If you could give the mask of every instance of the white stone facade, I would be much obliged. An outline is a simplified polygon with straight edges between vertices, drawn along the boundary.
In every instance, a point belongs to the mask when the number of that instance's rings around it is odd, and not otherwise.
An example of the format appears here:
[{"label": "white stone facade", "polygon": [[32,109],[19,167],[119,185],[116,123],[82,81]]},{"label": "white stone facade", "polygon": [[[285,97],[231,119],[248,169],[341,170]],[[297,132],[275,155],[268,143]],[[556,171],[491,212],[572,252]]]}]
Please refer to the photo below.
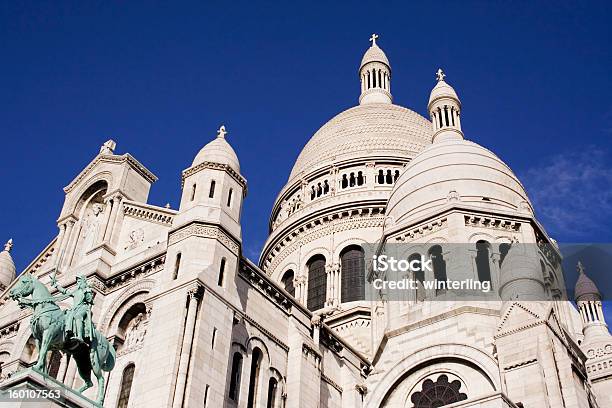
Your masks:
[{"label": "white stone facade", "polygon": [[[107,142],[87,167],[65,188],[66,198],[57,221],[59,235],[25,268],[47,284],[54,273],[65,288],[75,284],[76,272],[86,275],[96,294],[93,322],[117,347],[117,367],[107,376],[106,407],[322,407],[335,408],[389,407],[408,408],[451,407],[561,407],[612,407],[612,340],[601,311],[601,297],[593,283],[582,277],[578,311],[561,297],[566,294],[558,251],[537,220],[525,190],[510,168],[489,150],[465,140],[461,127],[461,102],[441,71],[428,103],[430,120],[391,102],[391,64],[373,36],[359,68],[360,104],[341,113],[324,125],[304,147],[270,215],[270,233],[257,266],[242,256],[241,209],[248,189],[237,156],[227,140],[225,126],[183,172],[179,210],[147,204],[149,190],[156,177],[130,154],[116,155],[114,141]],[[390,301],[383,295],[365,300],[365,260],[358,260],[358,246],[365,243],[439,246],[449,276],[477,277],[478,245],[486,242],[493,298],[474,302],[446,301],[439,293],[413,292],[401,301]],[[5,377],[31,364],[37,356],[29,327],[29,314],[6,296],[16,280],[10,242],[0,256],[0,375]],[[50,354],[52,374],[67,385],[80,386],[74,363]],[[515,244],[533,244],[536,263],[529,263]],[[464,254],[449,248],[450,242],[474,246]],[[348,274],[360,270],[360,281],[351,281]],[[436,397],[431,389],[444,391]]]}]

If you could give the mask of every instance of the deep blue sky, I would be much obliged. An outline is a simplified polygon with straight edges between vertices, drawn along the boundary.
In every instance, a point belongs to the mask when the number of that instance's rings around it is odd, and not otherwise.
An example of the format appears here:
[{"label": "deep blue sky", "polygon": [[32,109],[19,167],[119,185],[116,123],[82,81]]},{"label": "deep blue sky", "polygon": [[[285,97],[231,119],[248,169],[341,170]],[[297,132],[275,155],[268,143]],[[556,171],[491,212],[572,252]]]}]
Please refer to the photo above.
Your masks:
[{"label": "deep blue sky", "polygon": [[143,2],[1,2],[0,7],[0,109],[2,196],[0,203],[0,240],[15,238],[14,257],[20,271],[53,237],[63,198],[62,188],[97,154],[100,145],[110,137],[118,141],[117,153],[130,152],[161,179],[151,189],[150,202],[161,206],[169,201],[175,209],[179,201],[181,171],[189,166],[198,149],[214,137],[219,124],[225,123],[250,187],[243,214],[245,254],[255,261],[266,237],[269,211],[302,146],[326,120],[357,102],[359,87],[356,71],[372,31],[381,35],[378,42],[392,62],[394,102],[424,114],[437,67],[443,67],[463,102],[462,124],[467,137],[492,149],[516,171],[527,187],[539,217],[554,238],[574,242],[612,242],[612,85],[612,31],[608,20],[612,12],[609,2],[500,3],[426,2],[411,5],[406,2],[291,2],[272,3],[234,2],[161,3]]}]

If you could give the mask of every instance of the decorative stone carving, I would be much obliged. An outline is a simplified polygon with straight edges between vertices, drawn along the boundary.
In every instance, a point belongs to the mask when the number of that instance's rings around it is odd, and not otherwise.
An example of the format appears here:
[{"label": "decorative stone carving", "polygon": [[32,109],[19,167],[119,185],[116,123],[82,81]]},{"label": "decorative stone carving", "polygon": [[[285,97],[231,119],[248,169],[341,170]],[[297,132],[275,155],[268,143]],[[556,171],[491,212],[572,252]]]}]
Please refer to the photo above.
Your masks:
[{"label": "decorative stone carving", "polygon": [[169,239],[168,245],[172,245],[177,242],[190,236],[194,236],[217,239],[229,249],[237,255],[239,251],[239,247],[238,243],[217,226],[198,223],[193,223],[178,230],[171,233]]},{"label": "decorative stone carving", "polygon": [[134,249],[144,242],[144,232],[142,228],[139,228],[132,231],[131,231],[128,237],[128,243],[125,249]]}]

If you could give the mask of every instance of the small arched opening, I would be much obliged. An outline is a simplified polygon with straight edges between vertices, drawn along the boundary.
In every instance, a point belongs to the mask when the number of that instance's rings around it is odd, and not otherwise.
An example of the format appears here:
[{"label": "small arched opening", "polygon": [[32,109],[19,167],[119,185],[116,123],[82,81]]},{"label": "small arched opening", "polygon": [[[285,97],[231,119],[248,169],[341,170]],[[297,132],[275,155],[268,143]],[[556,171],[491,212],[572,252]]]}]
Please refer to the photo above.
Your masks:
[{"label": "small arched opening", "polygon": [[321,254],[312,256],[307,263],[308,275],[308,290],[307,305],[308,309],[312,311],[320,309],[323,307],[326,299],[326,295],[327,287],[325,266],[326,264],[326,258]]}]

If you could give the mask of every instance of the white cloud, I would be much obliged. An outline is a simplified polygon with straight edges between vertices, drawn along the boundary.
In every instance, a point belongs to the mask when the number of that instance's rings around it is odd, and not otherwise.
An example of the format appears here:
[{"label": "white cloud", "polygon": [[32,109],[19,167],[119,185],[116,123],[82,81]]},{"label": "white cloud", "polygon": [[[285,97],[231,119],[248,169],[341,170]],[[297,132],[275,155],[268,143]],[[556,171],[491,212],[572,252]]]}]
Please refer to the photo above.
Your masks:
[{"label": "white cloud", "polygon": [[536,210],[536,215],[554,237],[560,240],[585,239],[592,241],[600,241],[612,238],[612,166],[606,152],[595,147],[587,147],[583,151],[561,154],[544,160],[528,170],[521,177]]}]

